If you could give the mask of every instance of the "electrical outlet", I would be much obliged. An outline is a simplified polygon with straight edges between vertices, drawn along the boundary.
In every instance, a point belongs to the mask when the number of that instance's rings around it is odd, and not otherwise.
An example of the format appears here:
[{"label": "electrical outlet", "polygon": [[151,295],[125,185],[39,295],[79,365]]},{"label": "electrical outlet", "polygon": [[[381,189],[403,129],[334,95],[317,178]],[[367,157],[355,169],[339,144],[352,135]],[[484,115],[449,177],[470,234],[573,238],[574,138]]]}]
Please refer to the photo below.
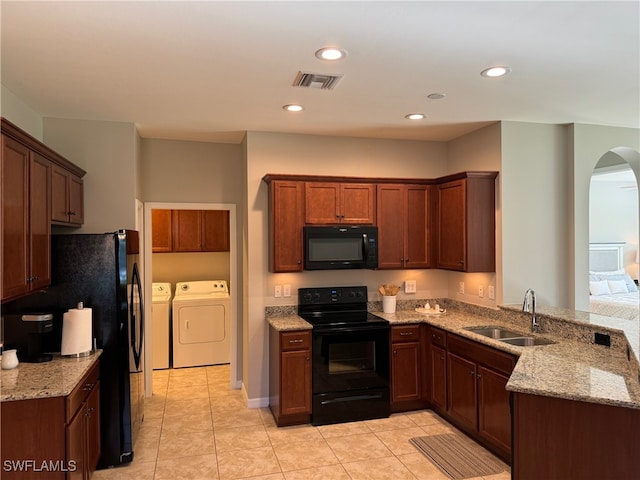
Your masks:
[{"label": "electrical outlet", "polygon": [[478,287],[478,296],[481,298],[485,297],[484,296],[484,288],[482,285]]},{"label": "electrical outlet", "polygon": [[465,289],[464,282],[459,282],[459,286],[458,291],[459,294],[463,294],[465,293]]},{"label": "electrical outlet", "polygon": [[291,285],[287,284],[286,284],[284,285],[283,286],[283,297],[290,297],[291,295]]},{"label": "electrical outlet", "polygon": [[277,298],[282,296],[282,286],[280,285],[275,285],[274,290],[274,297],[276,297]]},{"label": "electrical outlet", "polygon": [[495,287],[493,286],[489,286],[488,289],[488,293],[489,299],[495,300]]},{"label": "electrical outlet", "polygon": [[404,289],[405,293],[416,293],[417,287],[416,281],[414,280],[406,280],[404,284]]}]

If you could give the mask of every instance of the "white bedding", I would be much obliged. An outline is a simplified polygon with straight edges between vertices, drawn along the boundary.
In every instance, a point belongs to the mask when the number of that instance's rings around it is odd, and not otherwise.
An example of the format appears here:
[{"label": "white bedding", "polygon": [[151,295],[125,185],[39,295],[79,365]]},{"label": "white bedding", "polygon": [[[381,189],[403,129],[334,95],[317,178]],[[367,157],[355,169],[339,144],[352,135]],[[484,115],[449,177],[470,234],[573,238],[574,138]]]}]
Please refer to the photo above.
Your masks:
[{"label": "white bedding", "polygon": [[637,320],[640,316],[640,307],[639,292],[633,292],[631,293],[623,293],[604,295],[590,296],[590,311],[597,314],[631,320]]}]

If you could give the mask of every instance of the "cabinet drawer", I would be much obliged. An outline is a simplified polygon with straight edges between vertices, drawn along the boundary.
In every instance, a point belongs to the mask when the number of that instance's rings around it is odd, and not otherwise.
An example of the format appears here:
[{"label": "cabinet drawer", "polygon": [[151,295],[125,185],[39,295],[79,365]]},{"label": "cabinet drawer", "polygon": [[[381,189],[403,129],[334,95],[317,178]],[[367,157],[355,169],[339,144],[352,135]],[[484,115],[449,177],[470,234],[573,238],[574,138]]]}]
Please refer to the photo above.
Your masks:
[{"label": "cabinet drawer", "polygon": [[508,353],[497,350],[463,338],[456,335],[448,335],[448,350],[452,353],[472,360],[480,364],[483,364],[499,372],[510,375],[516,363],[516,358]]},{"label": "cabinet drawer", "polygon": [[96,363],[74,389],[66,398],[66,414],[67,420],[70,420],[78,409],[86,399],[99,380],[99,372],[98,363]]},{"label": "cabinet drawer", "polygon": [[435,328],[430,328],[428,336],[429,342],[433,345],[440,346],[438,347],[446,348],[447,342],[447,335],[445,331]]},{"label": "cabinet drawer", "polygon": [[300,350],[307,349],[311,348],[311,331],[295,331],[293,332],[282,332],[280,337],[281,341],[281,351],[296,350]]},{"label": "cabinet drawer", "polygon": [[393,326],[391,329],[391,342],[418,341],[420,336],[419,333],[419,325],[406,325],[404,326]]}]

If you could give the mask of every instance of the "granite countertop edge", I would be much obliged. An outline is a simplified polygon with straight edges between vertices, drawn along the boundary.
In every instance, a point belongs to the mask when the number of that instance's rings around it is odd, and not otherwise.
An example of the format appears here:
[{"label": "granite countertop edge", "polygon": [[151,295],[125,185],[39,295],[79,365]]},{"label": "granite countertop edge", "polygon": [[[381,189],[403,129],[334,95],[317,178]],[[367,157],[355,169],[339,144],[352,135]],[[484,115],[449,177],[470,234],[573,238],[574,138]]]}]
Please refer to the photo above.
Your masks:
[{"label": "granite countertop edge", "polygon": [[61,397],[65,397],[70,394],[102,354],[102,350],[97,350],[92,354],[81,358],[63,357],[56,353],[51,361],[40,363],[31,363],[21,362],[16,369],[9,370],[1,370],[0,377],[1,386],[0,391],[0,402]]},{"label": "granite countertop edge", "polygon": [[[519,357],[506,388],[513,392],[629,408],[640,409],[640,382],[636,377],[636,373],[625,357],[599,346],[542,335],[535,335],[553,340],[554,344],[529,347],[515,346],[468,331],[466,327],[497,325],[518,331],[527,336],[532,334],[499,319],[460,311],[450,310],[441,315],[426,315],[410,310],[401,310],[394,313],[370,312],[389,322],[391,326],[425,323]],[[269,324],[278,331],[309,330],[313,326],[295,314],[267,317]],[[578,373],[591,382],[579,381]],[[592,370],[597,370],[598,375],[592,375]]]}]

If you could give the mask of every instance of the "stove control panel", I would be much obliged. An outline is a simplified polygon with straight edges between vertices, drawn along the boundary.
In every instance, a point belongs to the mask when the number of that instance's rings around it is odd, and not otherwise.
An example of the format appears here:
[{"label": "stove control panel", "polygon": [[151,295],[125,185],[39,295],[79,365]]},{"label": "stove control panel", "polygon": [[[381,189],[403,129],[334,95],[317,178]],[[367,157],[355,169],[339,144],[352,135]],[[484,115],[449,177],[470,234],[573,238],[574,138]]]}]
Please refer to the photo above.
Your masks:
[{"label": "stove control panel", "polygon": [[298,301],[299,305],[319,305],[340,304],[367,303],[367,286],[354,286],[352,287],[330,287],[308,288],[300,288],[298,291]]}]

